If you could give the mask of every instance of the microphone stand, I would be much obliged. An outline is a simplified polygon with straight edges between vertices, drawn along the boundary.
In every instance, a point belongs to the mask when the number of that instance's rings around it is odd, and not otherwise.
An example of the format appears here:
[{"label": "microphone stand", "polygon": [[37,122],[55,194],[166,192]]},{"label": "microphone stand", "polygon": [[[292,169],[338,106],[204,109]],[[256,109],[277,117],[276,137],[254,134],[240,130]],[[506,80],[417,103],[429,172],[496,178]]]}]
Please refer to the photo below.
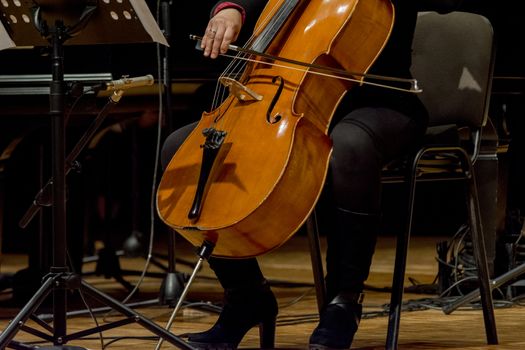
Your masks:
[{"label": "microphone stand", "polygon": [[[178,299],[180,298],[184,288],[185,278],[184,274],[176,272],[175,239],[175,232],[172,230],[168,230],[168,265],[166,275],[160,287],[159,301],[161,305],[167,305],[174,306]],[[172,132],[174,128],[173,124],[172,101],[170,61],[170,46],[164,46],[162,52],[162,82],[164,103],[163,108],[164,123],[168,134]],[[172,0],[161,0],[160,5],[160,26],[167,41],[169,44],[172,35],[171,24],[171,14]]]},{"label": "microphone stand", "polygon": [[[148,76],[137,78],[126,78],[108,83],[108,89],[114,91],[109,98],[108,102],[102,109],[97,116],[65,159],[64,166],[64,175],[67,176],[71,170],[75,170],[79,168],[79,164],[76,160],[82,151],[88,144],[102,124],[112,108],[119,102],[124,93],[125,89],[137,86],[148,85],[153,84],[154,80],[153,76]],[[26,228],[29,223],[42,207],[52,205],[52,194],[51,189],[54,182],[52,177],[38,192],[30,207],[26,211],[19,223],[20,228]],[[58,99],[57,94],[51,95],[53,99]],[[64,103],[56,101],[55,103]]]},{"label": "microphone stand", "polygon": [[[172,132],[174,128],[173,125],[172,100],[171,83],[170,58],[170,46],[163,46],[162,51],[162,68],[163,86],[164,108],[163,113],[168,132]],[[160,5],[160,15],[161,29],[168,43],[170,43],[172,34],[171,23],[171,12],[172,0],[161,0]]]},{"label": "microphone stand", "polygon": [[[97,116],[65,159],[64,164],[64,175],[68,175],[71,170],[77,169],[79,165],[76,159],[91,140],[93,136],[102,124],[112,108],[119,102],[124,92],[123,90],[116,90],[109,98],[107,103],[98,114]],[[22,229],[26,227],[43,206],[51,206],[54,192],[52,190],[57,182],[52,177],[38,192],[29,208],[26,211],[19,223],[19,225]]]}]

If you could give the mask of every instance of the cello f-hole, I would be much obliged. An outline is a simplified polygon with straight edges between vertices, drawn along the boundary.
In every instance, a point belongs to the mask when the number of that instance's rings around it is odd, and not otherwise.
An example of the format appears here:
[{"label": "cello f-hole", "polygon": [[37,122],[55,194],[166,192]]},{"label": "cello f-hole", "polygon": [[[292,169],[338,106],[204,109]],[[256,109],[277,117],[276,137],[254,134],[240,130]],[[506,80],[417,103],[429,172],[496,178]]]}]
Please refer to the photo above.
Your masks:
[{"label": "cello f-hole", "polygon": [[267,116],[266,118],[268,123],[273,124],[278,123],[281,119],[281,115],[278,113],[273,116],[272,117],[272,113],[276,103],[280,96],[284,87],[284,79],[280,76],[276,76],[272,78],[272,83],[276,83],[277,81],[279,82],[279,86],[271,102],[267,112]]}]

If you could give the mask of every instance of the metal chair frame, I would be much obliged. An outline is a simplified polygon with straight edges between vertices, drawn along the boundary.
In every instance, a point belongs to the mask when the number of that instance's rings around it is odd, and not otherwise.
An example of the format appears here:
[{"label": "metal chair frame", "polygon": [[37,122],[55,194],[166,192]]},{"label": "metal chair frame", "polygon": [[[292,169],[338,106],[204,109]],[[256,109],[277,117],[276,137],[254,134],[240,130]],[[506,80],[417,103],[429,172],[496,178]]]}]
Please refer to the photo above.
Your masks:
[{"label": "metal chair frame", "polygon": [[[480,149],[482,127],[488,122],[488,108],[491,84],[494,50],[492,46],[490,62],[487,68],[487,82],[482,103],[483,115],[476,116],[477,120],[470,123],[463,120],[458,123],[456,130],[461,126],[467,126],[471,130],[470,137],[470,155],[465,146],[454,144],[446,144],[440,145],[424,143],[422,147],[414,154],[408,156],[408,160],[394,175],[384,173],[383,183],[393,183],[400,182],[406,185],[407,214],[405,231],[397,237],[396,251],[386,344],[385,349],[390,350],[397,350],[398,343],[404,283],[409,242],[412,232],[416,184],[423,181],[461,180],[465,182],[465,193],[468,221],[470,227],[475,261],[477,266],[480,296],[483,312],[487,343],[492,344],[498,343],[496,326],[485,243],[485,239],[482,225],[474,165]],[[313,272],[316,287],[318,307],[320,311],[325,304],[325,292],[323,263],[321,257],[318,230],[314,212],[307,221],[306,227],[309,238]],[[420,162],[424,159],[437,156],[444,156],[454,164],[450,172],[450,164],[439,174],[426,174]],[[431,14],[435,16],[461,16],[465,13],[452,13],[445,15]],[[445,124],[444,120],[435,119],[433,125]],[[466,14],[468,16],[479,16],[483,24],[484,18],[480,15]]]}]

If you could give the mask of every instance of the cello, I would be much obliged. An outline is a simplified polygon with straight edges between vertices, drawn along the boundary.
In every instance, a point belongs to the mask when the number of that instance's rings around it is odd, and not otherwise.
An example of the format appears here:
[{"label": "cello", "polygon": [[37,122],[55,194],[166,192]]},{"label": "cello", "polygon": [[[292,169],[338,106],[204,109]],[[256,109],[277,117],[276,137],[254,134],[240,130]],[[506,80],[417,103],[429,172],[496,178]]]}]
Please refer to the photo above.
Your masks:
[{"label": "cello", "polygon": [[[286,65],[270,64],[264,59],[255,62],[248,58],[249,62],[239,70],[239,57],[218,80],[229,89],[229,95],[209,112],[204,112],[197,126],[174,155],[164,172],[157,191],[157,210],[161,219],[194,245],[211,242],[214,257],[241,258],[258,256],[280,246],[300,228],[312,211],[320,195],[326,177],[331,150],[328,128],[339,102],[353,85],[362,83],[364,75],[357,75],[352,79],[338,79],[322,74],[311,74],[311,69],[291,69]],[[291,61],[354,72],[366,73],[386,43],[393,25],[394,8],[389,0],[270,0],[259,18],[253,37],[246,45],[251,52],[263,52],[267,56],[284,58]]]}]

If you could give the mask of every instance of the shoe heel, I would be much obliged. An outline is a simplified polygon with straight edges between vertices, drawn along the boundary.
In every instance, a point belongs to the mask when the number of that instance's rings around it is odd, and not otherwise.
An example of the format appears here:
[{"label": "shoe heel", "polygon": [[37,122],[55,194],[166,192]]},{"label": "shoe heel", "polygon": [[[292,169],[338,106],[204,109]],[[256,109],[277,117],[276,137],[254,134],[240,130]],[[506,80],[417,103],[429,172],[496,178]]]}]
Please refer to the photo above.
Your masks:
[{"label": "shoe heel", "polygon": [[276,321],[276,317],[273,317],[262,321],[259,325],[260,349],[275,349],[275,337]]}]

